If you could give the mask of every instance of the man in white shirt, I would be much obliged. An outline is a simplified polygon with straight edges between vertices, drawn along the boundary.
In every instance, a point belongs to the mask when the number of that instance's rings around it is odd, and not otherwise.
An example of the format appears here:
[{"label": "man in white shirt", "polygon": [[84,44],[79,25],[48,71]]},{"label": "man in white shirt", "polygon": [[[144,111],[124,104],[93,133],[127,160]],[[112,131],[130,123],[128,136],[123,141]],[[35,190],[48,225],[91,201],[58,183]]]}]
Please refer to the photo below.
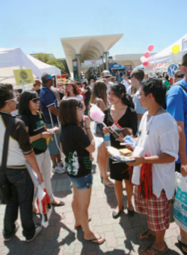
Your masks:
[{"label": "man in white shirt", "polygon": [[123,76],[124,79],[123,80],[121,83],[125,86],[126,90],[126,93],[130,84],[131,85],[129,81],[126,73],[124,73]]},{"label": "man in white shirt", "polygon": [[[23,121],[18,118],[13,118],[10,113],[16,109],[16,98],[14,95],[12,90],[5,84],[0,84],[0,156],[3,152],[4,137],[7,128],[13,120],[13,125],[9,133],[8,151],[5,172],[6,177],[9,182],[11,193],[11,197],[5,208],[4,221],[3,237],[5,242],[9,241],[13,238],[16,233],[18,229],[18,225],[16,221],[18,217],[18,208],[21,216],[21,221],[23,229],[23,234],[27,242],[33,241],[42,229],[42,227],[34,224],[33,219],[32,211],[32,207],[34,191],[34,187],[29,173],[26,166],[26,162],[28,162],[37,175],[39,183],[40,185],[43,181],[43,178],[37,163],[35,155],[30,142],[29,137],[24,124]],[[2,171],[2,163],[0,157],[0,171]],[[4,199],[1,197],[2,201]],[[1,179],[2,182],[2,176]]]},{"label": "man in white shirt", "polygon": [[140,83],[143,81],[144,77],[144,71],[141,69],[137,69],[139,68],[135,69],[131,72],[131,80],[132,86],[136,88],[137,90],[133,98],[133,101],[135,106],[135,110],[137,114],[138,120],[138,127],[140,122],[140,121],[142,117],[146,110],[147,109],[145,109],[140,105],[139,96]]},{"label": "man in white shirt", "polygon": [[[131,166],[134,166],[132,180],[135,185],[134,195],[135,199],[135,208],[137,212],[147,215],[149,229],[139,234],[139,240],[146,240],[155,239],[155,242],[150,246],[142,250],[140,254],[146,255],[151,254],[164,254],[168,249],[164,241],[165,230],[169,228],[169,200],[173,197],[175,185],[175,161],[178,157],[178,145],[179,139],[177,125],[175,120],[169,113],[165,112],[161,106],[165,98],[166,90],[160,79],[150,79],[142,83],[139,92],[140,105],[148,110],[143,116],[140,124],[139,131],[138,144],[133,153],[136,160],[134,163],[127,163]],[[143,179],[143,172],[145,168],[148,173],[146,180]],[[149,196],[146,197],[145,191],[148,191],[147,186],[150,186],[151,191]]]},{"label": "man in white shirt", "polygon": [[110,87],[113,83],[110,82],[110,79],[112,76],[108,70],[104,70],[102,73],[102,77],[100,77],[106,80],[107,89],[106,94],[107,92],[107,101],[110,105],[110,102],[108,98],[108,92]]}]

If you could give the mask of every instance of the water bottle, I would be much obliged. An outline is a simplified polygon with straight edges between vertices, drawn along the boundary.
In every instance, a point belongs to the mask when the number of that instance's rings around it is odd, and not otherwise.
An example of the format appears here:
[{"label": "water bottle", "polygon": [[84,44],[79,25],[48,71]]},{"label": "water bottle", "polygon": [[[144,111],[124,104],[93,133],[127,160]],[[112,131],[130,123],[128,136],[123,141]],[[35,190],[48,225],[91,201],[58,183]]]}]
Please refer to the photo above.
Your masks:
[{"label": "water bottle", "polygon": [[110,135],[110,133],[104,133],[104,137],[105,147],[108,148],[106,147],[111,146]]}]

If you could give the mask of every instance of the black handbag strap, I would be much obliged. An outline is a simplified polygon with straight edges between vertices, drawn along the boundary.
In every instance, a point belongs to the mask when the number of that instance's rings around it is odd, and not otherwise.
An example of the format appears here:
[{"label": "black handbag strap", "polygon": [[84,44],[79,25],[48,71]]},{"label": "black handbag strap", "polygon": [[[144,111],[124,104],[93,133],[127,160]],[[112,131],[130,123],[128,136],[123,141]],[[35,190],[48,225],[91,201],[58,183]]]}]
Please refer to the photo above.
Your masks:
[{"label": "black handbag strap", "polygon": [[175,84],[172,86],[180,86],[187,94],[187,90],[183,85],[179,84]]},{"label": "black handbag strap", "polygon": [[8,123],[7,126],[5,133],[4,140],[3,149],[1,165],[2,167],[2,172],[5,173],[5,170],[7,161],[8,147],[9,137],[10,131],[14,123],[15,119],[12,117]]}]

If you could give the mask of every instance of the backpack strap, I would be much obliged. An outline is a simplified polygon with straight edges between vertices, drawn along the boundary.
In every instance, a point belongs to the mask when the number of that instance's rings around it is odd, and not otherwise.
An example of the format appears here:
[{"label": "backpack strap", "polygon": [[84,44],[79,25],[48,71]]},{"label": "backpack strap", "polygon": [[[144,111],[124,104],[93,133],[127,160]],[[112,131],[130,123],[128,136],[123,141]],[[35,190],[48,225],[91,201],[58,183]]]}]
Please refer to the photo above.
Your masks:
[{"label": "backpack strap", "polygon": [[2,155],[2,162],[1,160],[2,164],[1,162],[2,166],[2,170],[1,168],[3,175],[5,172],[7,160],[8,148],[9,143],[9,139],[10,131],[15,121],[16,120],[12,117],[7,125],[4,138],[3,150]]},{"label": "backpack strap", "polygon": [[175,84],[171,86],[180,86],[187,94],[187,90],[183,85],[179,84]]}]

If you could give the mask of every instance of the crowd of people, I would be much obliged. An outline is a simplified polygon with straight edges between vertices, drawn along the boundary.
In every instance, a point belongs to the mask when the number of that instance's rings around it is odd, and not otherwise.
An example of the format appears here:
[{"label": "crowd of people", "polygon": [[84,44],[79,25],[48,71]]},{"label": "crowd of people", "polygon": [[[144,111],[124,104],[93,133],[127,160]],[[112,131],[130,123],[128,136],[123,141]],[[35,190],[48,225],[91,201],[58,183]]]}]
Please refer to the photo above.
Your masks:
[{"label": "crowd of people", "polygon": [[[124,141],[124,130],[131,130],[131,137],[137,142],[132,155],[134,161],[130,162],[114,164],[112,159],[108,157],[107,146],[103,138],[97,149],[97,162],[100,173],[101,181],[104,185],[115,190],[117,206],[112,213],[112,217],[117,220],[123,210],[122,192],[124,179],[127,195],[127,207],[129,217],[133,217],[135,212],[146,214],[149,228],[138,235],[139,240],[154,240],[154,242],[146,248],[141,250],[140,254],[148,255],[163,254],[169,249],[164,241],[165,232],[169,227],[169,205],[174,198],[175,184],[175,171],[181,172],[182,176],[187,176],[187,157],[186,153],[187,147],[187,106],[186,102],[187,94],[187,54],[183,56],[181,69],[175,72],[176,83],[171,86],[167,74],[164,80],[157,78],[149,78],[142,69],[135,69],[130,73],[130,80],[125,72],[119,80],[114,78],[108,70],[104,70],[100,78],[96,80],[84,81],[83,83],[68,79],[65,84],[60,83],[57,89],[54,85],[54,76],[45,72],[40,80],[36,80],[31,91],[15,91],[10,84],[0,84],[0,151],[2,155],[4,137],[10,120],[15,120],[9,135],[9,143],[6,172],[12,191],[12,195],[5,211],[3,235],[5,241],[9,241],[16,233],[18,227],[16,223],[19,207],[23,230],[23,234],[27,242],[33,241],[43,228],[39,225],[35,225],[33,221],[33,213],[40,213],[36,201],[35,191],[37,187],[33,182],[27,169],[28,163],[37,176],[39,184],[44,183],[52,206],[65,206],[64,202],[54,197],[51,185],[51,173],[67,173],[72,184],[73,192],[72,208],[75,220],[74,228],[78,230],[82,227],[84,240],[96,244],[101,244],[105,242],[105,238],[92,231],[89,226],[90,219],[88,212],[91,195],[91,188],[93,183],[92,168],[93,153],[95,149],[95,140],[109,134],[111,146],[117,149],[121,148],[120,142]],[[91,120],[89,114],[91,104],[96,104],[105,115],[104,124],[95,123],[93,136],[90,124]],[[180,234],[179,243],[184,254],[187,254],[187,234],[180,226]],[[107,172],[107,166],[110,170],[110,179]],[[13,116],[17,110],[17,117]],[[166,110],[162,107],[166,104]],[[118,136],[113,135],[117,132]]]}]

